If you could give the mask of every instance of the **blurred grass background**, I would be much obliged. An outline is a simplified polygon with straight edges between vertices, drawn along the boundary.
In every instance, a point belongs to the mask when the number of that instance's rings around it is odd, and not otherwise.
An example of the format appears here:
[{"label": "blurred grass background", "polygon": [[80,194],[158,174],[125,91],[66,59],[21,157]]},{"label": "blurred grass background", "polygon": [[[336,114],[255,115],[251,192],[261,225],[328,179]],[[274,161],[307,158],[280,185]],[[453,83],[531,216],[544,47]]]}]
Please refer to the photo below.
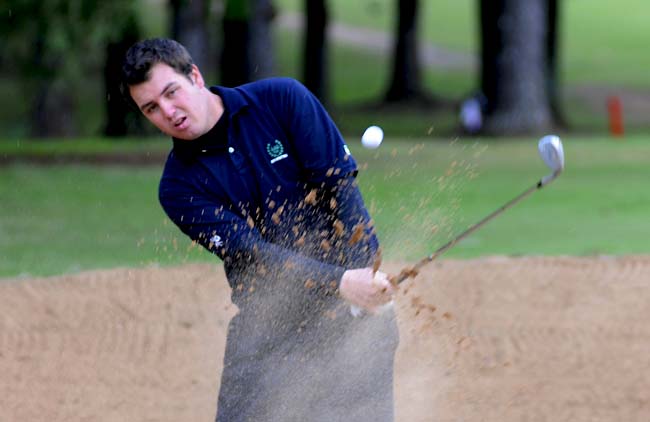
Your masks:
[{"label": "blurred grass background", "polygon": [[[219,262],[211,255],[196,247],[168,221],[157,202],[157,185],[162,165],[33,165],[26,162],[0,166],[0,276],[62,274],[86,269],[122,266],[170,265],[188,262]],[[389,135],[378,150],[363,149],[357,138],[349,137],[348,141],[361,169],[359,179],[364,198],[374,217],[386,259],[413,261],[427,254],[549,173],[536,152],[536,139],[528,139],[488,142],[480,139],[408,140],[394,138]],[[647,194],[647,164],[650,159],[650,143],[646,137],[630,137],[623,141],[600,138],[565,137],[567,170],[559,179],[516,206],[452,249],[444,256],[466,258],[484,255],[548,255],[639,254],[649,252],[648,242],[650,198]],[[165,141],[150,145],[152,154],[159,154],[166,145]]]},{"label": "blurred grass background", "polygon": [[[555,255],[632,254],[650,252],[647,240],[650,200],[647,191],[650,139],[647,125],[628,125],[628,136],[621,139],[608,138],[605,104],[589,103],[571,93],[585,85],[613,91],[650,92],[645,42],[650,5],[637,0],[614,1],[562,2],[560,67],[564,91],[564,107],[573,130],[563,135],[567,159],[567,172],[553,184],[512,209],[448,252],[447,256],[465,258],[495,254],[518,255],[536,254]],[[218,263],[211,255],[194,246],[167,220],[157,202],[157,186],[163,158],[171,143],[166,138],[130,139],[115,141],[92,137],[34,142],[8,130],[0,141],[0,277],[23,275],[47,275],[118,266],[167,265],[198,261]],[[381,97],[390,73],[389,58],[346,45],[331,45],[331,79],[333,111],[362,170],[359,179],[367,203],[375,219],[386,259],[417,260],[537,181],[547,171],[536,152],[536,139],[480,139],[455,137],[456,111],[372,110],[354,106]],[[461,0],[454,2],[422,2],[424,9],[421,33],[424,40],[461,53],[476,54],[476,1]],[[331,1],[332,20],[384,31],[392,28],[393,2],[388,0]],[[457,102],[477,86],[476,68],[450,71],[429,68],[423,75],[431,92]],[[300,38],[287,30],[276,31],[279,74],[300,78]],[[102,127],[102,94],[91,89],[78,94],[99,99],[83,112],[86,130],[95,133]],[[360,148],[359,136],[369,124],[380,124],[387,134],[383,145],[376,152]],[[0,95],[16,99],[14,107],[0,109],[4,119],[26,112],[18,87],[0,80]],[[79,164],[95,156],[148,157],[143,165]],[[299,0],[277,0],[282,9],[300,11]],[[151,13],[150,32],[158,31],[162,16]],[[36,165],[33,158],[47,157],[52,164]],[[72,157],[76,164],[55,164]]]}]

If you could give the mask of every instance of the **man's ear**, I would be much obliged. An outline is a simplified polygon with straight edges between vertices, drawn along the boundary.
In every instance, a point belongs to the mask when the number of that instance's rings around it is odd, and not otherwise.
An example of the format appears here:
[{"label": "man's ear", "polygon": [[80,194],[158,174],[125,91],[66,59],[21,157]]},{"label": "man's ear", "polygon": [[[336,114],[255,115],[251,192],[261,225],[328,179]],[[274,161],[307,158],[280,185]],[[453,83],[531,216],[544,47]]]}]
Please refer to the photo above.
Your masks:
[{"label": "man's ear", "polygon": [[189,75],[192,82],[198,85],[199,88],[204,88],[205,84],[203,77],[200,71],[197,66],[193,63],[192,67],[190,75]]}]

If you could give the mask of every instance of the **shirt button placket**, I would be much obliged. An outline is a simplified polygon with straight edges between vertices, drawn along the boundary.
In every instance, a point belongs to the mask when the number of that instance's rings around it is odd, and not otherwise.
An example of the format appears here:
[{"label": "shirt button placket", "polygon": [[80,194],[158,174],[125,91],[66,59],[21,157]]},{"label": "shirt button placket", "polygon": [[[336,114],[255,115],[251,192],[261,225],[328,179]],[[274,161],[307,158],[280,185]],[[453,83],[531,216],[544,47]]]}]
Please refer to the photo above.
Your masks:
[{"label": "shirt button placket", "polygon": [[231,161],[235,167],[240,173],[244,170],[245,166],[241,154],[237,153],[233,147],[229,147],[228,150]]}]

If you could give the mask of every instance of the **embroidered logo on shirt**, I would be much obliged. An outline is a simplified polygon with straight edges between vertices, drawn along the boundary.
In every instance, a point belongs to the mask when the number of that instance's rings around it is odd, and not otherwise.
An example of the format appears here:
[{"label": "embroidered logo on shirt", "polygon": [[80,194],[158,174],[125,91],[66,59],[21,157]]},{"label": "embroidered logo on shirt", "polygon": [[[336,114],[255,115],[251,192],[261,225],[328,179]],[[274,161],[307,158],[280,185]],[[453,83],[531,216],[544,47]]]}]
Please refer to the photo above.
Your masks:
[{"label": "embroidered logo on shirt", "polygon": [[210,241],[214,247],[219,247],[223,246],[223,242],[221,241],[221,237],[217,235],[214,235],[214,236],[210,238]]},{"label": "embroidered logo on shirt", "polygon": [[283,159],[288,157],[288,154],[284,153],[284,148],[280,141],[276,139],[273,144],[267,144],[266,146],[267,152],[271,158],[271,162],[272,164]]}]

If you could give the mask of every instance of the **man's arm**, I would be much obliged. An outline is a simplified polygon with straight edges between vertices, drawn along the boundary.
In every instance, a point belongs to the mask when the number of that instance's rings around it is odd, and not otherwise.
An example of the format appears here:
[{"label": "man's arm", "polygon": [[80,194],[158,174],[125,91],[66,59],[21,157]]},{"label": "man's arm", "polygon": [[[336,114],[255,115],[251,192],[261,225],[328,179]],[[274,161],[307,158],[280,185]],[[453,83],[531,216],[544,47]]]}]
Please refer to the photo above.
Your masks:
[{"label": "man's arm", "polygon": [[343,187],[329,192],[344,203],[337,211],[337,216],[350,225],[349,231],[353,231],[352,222],[363,222],[361,234],[353,232],[345,239],[349,246],[349,257],[353,258],[346,267],[325,263],[308,257],[290,249],[266,241],[255,227],[251,218],[244,218],[211,199],[206,198],[187,187],[184,193],[177,185],[171,191],[160,190],[160,201],[169,217],[189,237],[223,260],[230,277],[231,287],[238,292],[251,292],[260,287],[255,284],[258,280],[271,278],[282,284],[282,290],[287,289],[293,294],[303,292],[306,298],[328,296],[340,291],[342,297],[356,305],[370,310],[389,301],[392,294],[392,287],[381,275],[374,277],[372,273],[358,268],[371,266],[372,251],[367,248],[367,239],[375,239],[371,228],[363,218],[359,219],[359,206],[365,210],[356,186],[346,183]]},{"label": "man's arm", "polygon": [[394,289],[385,273],[376,270],[380,262],[379,244],[376,235],[374,225],[364,203],[354,175],[350,175],[340,179],[334,187],[323,188],[324,192],[321,202],[326,206],[335,204],[333,212],[336,218],[337,229],[345,233],[342,239],[345,245],[346,266],[351,269],[345,272],[340,282],[339,289],[341,296],[357,307],[373,312],[392,300]]},{"label": "man's arm", "polygon": [[[172,221],[190,238],[223,260],[226,267],[252,275],[265,273],[279,275],[312,288],[316,291],[331,292],[338,288],[338,283],[345,269],[334,265],[329,265],[304,256],[264,240],[251,217],[245,218],[229,210],[226,206],[189,189],[183,190],[177,186],[173,189],[160,191],[160,200],[163,208]],[[237,289],[249,290],[254,287],[250,285],[232,286]],[[251,282],[254,278],[237,277],[242,282]]]}]

